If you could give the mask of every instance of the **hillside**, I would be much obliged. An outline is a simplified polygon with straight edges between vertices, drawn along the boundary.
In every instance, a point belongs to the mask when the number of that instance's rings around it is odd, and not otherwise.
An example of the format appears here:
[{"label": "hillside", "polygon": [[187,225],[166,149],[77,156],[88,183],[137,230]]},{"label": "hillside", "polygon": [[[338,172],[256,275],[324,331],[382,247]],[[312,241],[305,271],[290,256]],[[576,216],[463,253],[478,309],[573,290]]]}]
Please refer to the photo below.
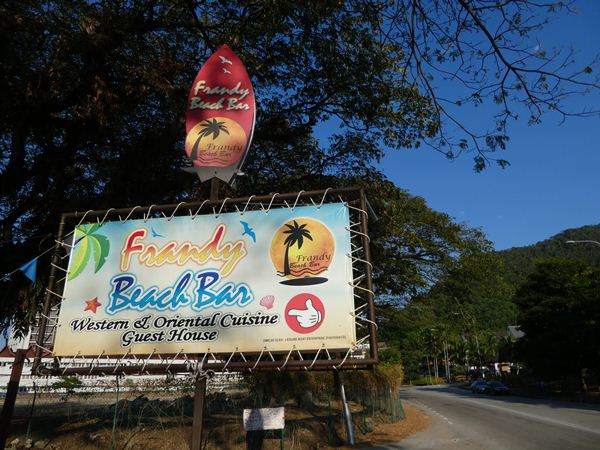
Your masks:
[{"label": "hillside", "polygon": [[589,243],[566,244],[566,241],[591,240],[600,242],[600,224],[585,226],[578,228],[564,230],[560,233],[545,240],[529,246],[513,248],[497,252],[504,261],[506,281],[515,286],[519,285],[533,269],[536,261],[555,257],[570,259],[583,260],[600,267],[600,245]]}]

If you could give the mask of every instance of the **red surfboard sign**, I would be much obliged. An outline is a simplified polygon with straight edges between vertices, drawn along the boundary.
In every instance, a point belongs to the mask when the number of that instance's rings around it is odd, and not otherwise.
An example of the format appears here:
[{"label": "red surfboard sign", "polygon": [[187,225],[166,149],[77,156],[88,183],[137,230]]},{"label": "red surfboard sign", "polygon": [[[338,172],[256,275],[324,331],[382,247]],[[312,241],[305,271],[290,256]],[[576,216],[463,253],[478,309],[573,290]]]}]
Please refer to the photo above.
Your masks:
[{"label": "red surfboard sign", "polygon": [[210,57],[198,72],[189,95],[186,111],[186,132],[185,153],[192,162],[194,170],[203,181],[216,177],[228,183],[239,170],[243,163],[252,139],[255,121],[255,98],[251,82],[247,72],[241,61],[227,45],[223,45]]}]

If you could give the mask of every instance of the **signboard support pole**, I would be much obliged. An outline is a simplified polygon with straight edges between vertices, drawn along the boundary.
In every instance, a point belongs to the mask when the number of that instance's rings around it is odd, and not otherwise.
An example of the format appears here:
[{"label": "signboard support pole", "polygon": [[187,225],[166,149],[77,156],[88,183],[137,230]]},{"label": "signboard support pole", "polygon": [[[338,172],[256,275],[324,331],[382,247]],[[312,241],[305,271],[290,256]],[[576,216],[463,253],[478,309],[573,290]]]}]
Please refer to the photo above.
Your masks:
[{"label": "signboard support pole", "polygon": [[[364,251],[364,260],[370,262],[372,257],[370,253],[368,224],[367,205],[365,192],[362,188],[360,191],[360,209],[366,213],[361,214],[360,222],[360,226],[362,234],[362,239]],[[364,266],[366,276],[368,305],[369,311],[369,317],[375,317],[375,311],[371,265],[370,263],[366,263]],[[378,353],[377,334],[376,327],[374,322],[369,322],[369,336],[370,358],[376,361],[379,359]]]},{"label": "signboard support pole", "polygon": [[220,185],[219,180],[217,177],[213,177],[211,180],[210,197],[210,201],[213,202],[217,201],[219,197],[219,191]]},{"label": "signboard support pole", "polygon": [[19,349],[16,354],[12,368],[10,377],[0,419],[0,449],[4,449],[10,426],[16,400],[24,362],[27,350]]},{"label": "signboard support pole", "polygon": [[203,375],[198,375],[195,383],[194,406],[193,414],[192,433],[191,450],[200,450],[202,446],[203,420],[204,404],[206,393],[207,376]]},{"label": "signboard support pole", "polygon": [[334,371],[334,372],[337,383],[339,387],[340,399],[341,401],[344,419],[347,435],[348,445],[352,446],[355,445],[355,439],[353,427],[353,423],[349,406],[347,402],[345,392],[345,388],[343,382],[342,374],[338,370]]},{"label": "signboard support pole", "polygon": [[38,333],[37,346],[34,360],[32,366],[31,373],[36,375],[43,356],[43,348],[45,344],[44,340],[46,336],[47,319],[51,306],[53,292],[56,288],[57,282],[57,267],[61,266],[60,250],[62,245],[66,223],[65,215],[63,214],[60,221],[57,237],[56,244],[54,248],[46,292],[44,298],[43,313],[41,319]]}]

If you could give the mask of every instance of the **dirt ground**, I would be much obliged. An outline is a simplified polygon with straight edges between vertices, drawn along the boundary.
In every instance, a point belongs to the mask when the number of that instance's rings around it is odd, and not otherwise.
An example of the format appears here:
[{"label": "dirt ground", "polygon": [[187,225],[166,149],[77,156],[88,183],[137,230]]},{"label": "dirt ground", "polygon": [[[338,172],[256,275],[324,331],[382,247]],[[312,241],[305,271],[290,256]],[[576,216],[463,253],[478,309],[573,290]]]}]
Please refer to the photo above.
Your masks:
[{"label": "dirt ground", "polygon": [[[111,448],[114,423],[114,449],[141,450],[188,449],[191,436],[191,425],[192,419],[188,403],[179,401],[189,398],[172,399],[181,409],[181,414],[167,413],[164,408],[165,402],[149,394],[142,412],[129,407],[118,409],[116,422],[114,418],[114,397],[110,395],[85,398],[62,399],[47,397],[38,400],[33,418],[29,421],[30,401],[23,399],[18,406],[7,448],[20,449],[26,442],[28,427],[32,448],[93,450]],[[351,448],[346,445],[346,434],[341,414],[341,404],[335,401],[330,404],[318,402],[307,408],[301,408],[289,401],[285,406],[284,449],[310,449]],[[406,417],[402,420],[386,413],[363,410],[360,405],[351,404],[357,448],[400,441],[408,435],[425,429],[431,420],[425,413],[406,402],[401,402]],[[206,411],[204,425],[203,448],[207,450],[220,449],[243,449],[247,447],[240,408],[229,406],[216,411]],[[280,432],[267,432],[262,449],[281,449]],[[9,446],[17,438],[19,443]],[[134,401],[132,396],[124,402]]]}]

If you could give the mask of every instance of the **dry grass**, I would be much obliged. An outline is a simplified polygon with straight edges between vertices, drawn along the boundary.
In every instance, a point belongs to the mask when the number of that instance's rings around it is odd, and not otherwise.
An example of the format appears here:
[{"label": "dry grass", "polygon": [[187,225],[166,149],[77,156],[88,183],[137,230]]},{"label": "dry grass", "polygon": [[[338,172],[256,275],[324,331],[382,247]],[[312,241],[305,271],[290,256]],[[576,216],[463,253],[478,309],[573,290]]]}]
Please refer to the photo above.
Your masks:
[{"label": "dry grass", "polygon": [[[104,394],[86,398],[74,398],[65,403],[47,396],[39,401],[32,426],[31,438],[36,442],[44,443],[47,449],[65,449],[92,450],[110,448],[113,418],[108,407],[115,395]],[[144,414],[135,411],[123,412],[119,417],[116,433],[116,448],[120,450],[188,449],[191,436],[191,418],[188,414],[167,416],[151,410],[158,400],[149,395],[150,400]],[[311,407],[299,407],[291,400],[286,403],[286,425],[284,443],[286,449],[316,449],[343,448],[346,435],[341,415],[341,404],[334,400],[330,407],[328,402],[315,402]],[[389,415],[378,413],[372,416],[363,413],[360,405],[351,403],[356,438],[358,446],[374,445],[398,441],[407,436],[426,427],[430,420],[424,413],[408,404],[403,403],[406,419],[392,424]],[[246,449],[246,444],[240,410],[212,411],[205,419],[204,446],[205,450],[220,449]],[[27,405],[22,403],[17,411],[17,418],[9,442],[18,437],[23,444],[27,425]],[[269,435],[264,442],[263,449],[280,449],[279,435]],[[373,428],[373,432],[364,433],[364,425],[367,421]]]}]

